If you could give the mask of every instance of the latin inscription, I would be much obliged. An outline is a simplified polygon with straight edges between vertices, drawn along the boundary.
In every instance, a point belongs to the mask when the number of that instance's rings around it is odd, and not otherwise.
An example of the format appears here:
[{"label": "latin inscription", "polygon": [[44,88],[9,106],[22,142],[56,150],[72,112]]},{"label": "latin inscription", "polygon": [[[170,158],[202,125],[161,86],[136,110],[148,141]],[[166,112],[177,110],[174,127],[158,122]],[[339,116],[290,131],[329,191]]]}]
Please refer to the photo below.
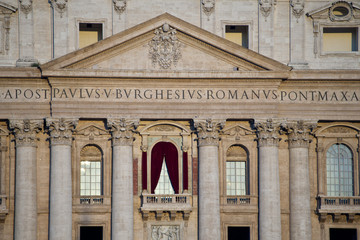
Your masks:
[{"label": "latin inscription", "polygon": [[295,90],[291,91],[287,90],[267,89],[200,89],[174,89],[132,88],[66,88],[40,89],[26,88],[22,89],[18,88],[11,88],[7,89],[0,89],[0,101],[6,101],[23,100],[27,101],[36,100],[42,101],[71,100],[91,100],[114,101],[147,101],[151,100],[164,101],[247,101],[294,102],[360,102],[360,90],[339,90],[335,91],[331,90]]}]

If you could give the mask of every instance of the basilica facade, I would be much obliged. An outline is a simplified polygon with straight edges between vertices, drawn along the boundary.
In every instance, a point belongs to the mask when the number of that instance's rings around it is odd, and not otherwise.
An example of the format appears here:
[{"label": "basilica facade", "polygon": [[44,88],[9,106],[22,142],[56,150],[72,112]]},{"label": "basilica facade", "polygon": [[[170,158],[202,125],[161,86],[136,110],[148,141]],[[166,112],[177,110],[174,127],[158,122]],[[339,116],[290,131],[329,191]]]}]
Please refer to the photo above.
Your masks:
[{"label": "basilica facade", "polygon": [[31,240],[128,240],[188,239],[315,240],[360,239],[360,69],[359,45],[360,3],[347,1],[267,0],[154,0],[150,2],[139,0],[76,1],[72,0],[0,0],[0,239]]}]

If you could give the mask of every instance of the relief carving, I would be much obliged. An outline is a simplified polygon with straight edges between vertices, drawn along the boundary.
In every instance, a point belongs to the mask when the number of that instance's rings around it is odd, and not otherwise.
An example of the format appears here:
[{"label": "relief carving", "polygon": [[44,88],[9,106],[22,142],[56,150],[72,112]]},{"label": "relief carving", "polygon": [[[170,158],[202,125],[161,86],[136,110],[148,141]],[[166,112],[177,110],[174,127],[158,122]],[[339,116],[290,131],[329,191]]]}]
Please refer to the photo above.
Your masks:
[{"label": "relief carving", "polygon": [[59,119],[47,119],[46,122],[46,126],[48,127],[50,134],[51,144],[54,145],[71,145],[72,141],[72,134],[76,127],[78,123],[78,119],[67,119],[61,118]]},{"label": "relief carving", "polygon": [[289,148],[294,148],[299,147],[304,148],[308,148],[311,141],[309,136],[311,132],[315,129],[317,125],[316,122],[308,122],[301,120],[296,122],[291,123],[291,122],[286,125],[289,134],[288,139],[289,144]]},{"label": "relief carving", "polygon": [[134,140],[133,134],[138,126],[140,121],[136,120],[128,120],[123,118],[121,119],[108,119],[107,122],[108,127],[109,127],[112,134],[112,140],[113,146],[124,145],[129,146],[127,145],[132,145],[132,144]]},{"label": "relief carving", "polygon": [[152,226],[151,235],[151,240],[159,240],[163,239],[170,240],[180,240],[180,227],[178,226],[169,226],[163,225],[161,226]]},{"label": "relief carving", "polygon": [[164,24],[163,26],[159,28],[154,31],[155,35],[149,43],[149,55],[152,61],[154,68],[158,64],[161,68],[166,69],[170,68],[172,64],[176,65],[178,61],[181,57],[181,49],[182,45],[179,41],[176,35],[177,34],[176,29],[171,28],[168,24]]},{"label": "relief carving", "polygon": [[340,126],[338,127],[332,127],[325,130],[324,133],[340,133],[347,134],[351,133],[355,134],[358,132],[356,131],[355,130],[348,127],[342,127],[344,126],[340,127]]},{"label": "relief carving", "polygon": [[32,8],[32,0],[19,0],[20,2],[20,8],[25,14],[27,18],[27,15],[31,12]]},{"label": "relief carving", "polygon": [[153,129],[155,129],[155,131],[164,132],[171,132],[175,130],[175,127],[168,125],[159,125],[161,126],[157,126]]},{"label": "relief carving", "polygon": [[[299,19],[302,14],[303,14],[304,6],[304,0],[291,0],[291,1],[290,5],[291,3],[292,11],[293,13],[296,18]],[[297,23],[298,21],[297,19]]]},{"label": "relief carving", "polygon": [[270,14],[272,10],[273,5],[277,4],[276,3],[276,0],[259,0],[260,10],[262,14],[265,18],[265,22],[266,20],[266,19]]},{"label": "relief carving", "polygon": [[52,0],[51,2],[53,7],[60,13],[60,16],[62,19],[63,15],[63,14],[66,10],[68,0]]},{"label": "relief carving", "polygon": [[281,128],[283,124],[278,121],[275,121],[271,119],[267,119],[266,121],[256,121],[254,125],[258,139],[257,138],[259,147],[268,146],[278,146],[279,142],[281,139],[279,137]]},{"label": "relief carving", "polygon": [[119,13],[120,14],[121,14],[126,10],[127,2],[126,0],[113,0],[114,7],[115,11]]},{"label": "relief carving", "polygon": [[12,129],[14,133],[15,137],[16,145],[17,147],[22,146],[29,146],[36,147],[36,143],[37,139],[36,135],[42,128],[43,121],[41,120],[30,120],[27,119],[23,120],[10,120],[10,129]]},{"label": "relief carving", "polygon": [[[201,1],[203,10],[205,14],[209,17],[211,15],[215,8],[215,0],[203,0]],[[209,18],[208,19],[209,21]]]},{"label": "relief carving", "polygon": [[230,147],[229,147],[226,154],[227,157],[247,157],[247,153],[245,149],[243,147],[235,145],[234,145]]},{"label": "relief carving", "polygon": [[234,127],[224,131],[224,134],[226,134],[234,137],[236,141],[237,140],[240,140],[241,138],[242,137],[253,134],[253,132],[240,126],[236,126]]},{"label": "relief carving", "polygon": [[199,146],[204,146],[213,145],[217,146],[220,139],[219,137],[219,133],[221,129],[225,126],[225,120],[216,120],[208,119],[206,120],[194,120],[194,127],[196,128],[198,136],[198,142]]}]

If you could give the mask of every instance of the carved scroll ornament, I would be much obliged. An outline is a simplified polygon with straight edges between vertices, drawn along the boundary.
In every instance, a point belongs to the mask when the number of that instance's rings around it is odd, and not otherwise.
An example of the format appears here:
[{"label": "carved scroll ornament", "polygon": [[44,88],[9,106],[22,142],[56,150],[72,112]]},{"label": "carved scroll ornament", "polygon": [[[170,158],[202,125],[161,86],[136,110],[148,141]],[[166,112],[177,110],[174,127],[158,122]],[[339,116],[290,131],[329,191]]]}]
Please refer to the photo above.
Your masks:
[{"label": "carved scroll ornament", "polygon": [[272,120],[273,119],[269,119],[265,121],[256,121],[255,124],[256,132],[258,140],[258,143],[259,147],[268,146],[278,146],[279,142],[281,139],[279,137],[282,124],[278,121]]},{"label": "carved scroll ornament", "polygon": [[225,126],[225,121],[223,120],[217,120],[208,119],[204,120],[194,120],[194,127],[196,128],[198,136],[198,142],[199,146],[215,145],[217,146],[219,142],[219,133],[221,129]]},{"label": "carved scroll ornament", "polygon": [[51,144],[66,145],[71,145],[72,141],[72,134],[75,129],[77,125],[78,121],[77,119],[65,119],[61,118],[59,119],[47,119],[46,121],[46,125],[48,128],[50,133],[51,139]]},{"label": "carved scroll ornament", "polygon": [[29,14],[32,9],[32,0],[19,0],[20,4],[20,9],[24,12],[26,16]]},{"label": "carved scroll ornament", "polygon": [[25,119],[27,120],[10,120],[10,129],[14,129],[13,130],[15,137],[16,145],[17,147],[22,146],[30,146],[35,147],[37,138],[36,136],[38,132],[42,129],[42,125],[43,121],[41,120],[31,120]]}]

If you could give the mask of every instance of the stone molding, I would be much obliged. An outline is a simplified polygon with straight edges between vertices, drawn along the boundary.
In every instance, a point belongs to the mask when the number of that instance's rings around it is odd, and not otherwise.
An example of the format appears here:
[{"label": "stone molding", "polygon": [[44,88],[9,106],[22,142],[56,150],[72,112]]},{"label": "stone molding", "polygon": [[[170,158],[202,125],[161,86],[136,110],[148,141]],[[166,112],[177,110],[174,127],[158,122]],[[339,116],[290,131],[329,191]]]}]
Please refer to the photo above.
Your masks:
[{"label": "stone molding", "polygon": [[50,133],[51,145],[70,145],[71,147],[72,141],[72,134],[76,127],[78,123],[78,119],[67,119],[62,118],[58,119],[46,119],[46,125],[49,130]]},{"label": "stone molding", "polygon": [[20,9],[25,13],[26,17],[27,17],[27,16],[32,10],[32,0],[19,0],[20,4]]},{"label": "stone molding", "polygon": [[114,8],[114,10],[120,14],[121,14],[126,10],[127,2],[126,0],[113,0]]},{"label": "stone molding", "polygon": [[33,120],[26,119],[22,120],[10,120],[10,129],[12,129],[15,136],[16,147],[36,147],[37,145],[36,141],[39,139],[36,136],[38,132],[42,129],[43,124],[43,120]]},{"label": "stone molding", "polygon": [[291,0],[290,4],[292,8],[293,15],[298,19],[300,18],[303,13],[305,3],[304,0]]},{"label": "stone molding", "polygon": [[204,12],[208,17],[214,12],[215,6],[215,0],[201,0],[202,7]]},{"label": "stone molding", "polygon": [[256,130],[256,133],[259,147],[274,146],[278,147],[280,139],[282,138],[279,137],[281,128],[283,124],[283,123],[278,120],[270,119],[266,119],[268,120],[256,120],[254,126]]},{"label": "stone molding", "polygon": [[288,122],[285,127],[289,135],[288,136],[288,140],[289,148],[308,148],[311,141],[310,137],[310,133],[316,128],[317,124],[315,121],[308,121],[298,120],[300,121],[292,122]]},{"label": "stone molding", "polygon": [[225,125],[225,120],[215,120],[209,119],[203,120],[197,119],[195,120],[194,121],[194,126],[196,129],[198,137],[198,145],[201,146],[218,146],[220,138],[219,136],[220,132],[220,131]]},{"label": "stone molding", "polygon": [[67,10],[67,4],[68,0],[51,0],[51,3],[54,8],[60,13],[60,17],[62,18],[63,17],[63,13]]},{"label": "stone molding", "polygon": [[107,124],[110,129],[112,136],[112,142],[113,146],[131,146],[133,143],[134,139],[133,134],[138,126],[139,124],[139,120],[131,119],[126,119],[123,118],[119,119],[107,119]]},{"label": "stone molding", "polygon": [[166,69],[170,68],[172,64],[176,65],[178,61],[181,57],[181,49],[182,45],[179,41],[177,37],[177,31],[166,23],[161,27],[156,29],[154,32],[155,35],[149,43],[149,56],[152,61],[154,68],[158,64],[162,69]]}]

